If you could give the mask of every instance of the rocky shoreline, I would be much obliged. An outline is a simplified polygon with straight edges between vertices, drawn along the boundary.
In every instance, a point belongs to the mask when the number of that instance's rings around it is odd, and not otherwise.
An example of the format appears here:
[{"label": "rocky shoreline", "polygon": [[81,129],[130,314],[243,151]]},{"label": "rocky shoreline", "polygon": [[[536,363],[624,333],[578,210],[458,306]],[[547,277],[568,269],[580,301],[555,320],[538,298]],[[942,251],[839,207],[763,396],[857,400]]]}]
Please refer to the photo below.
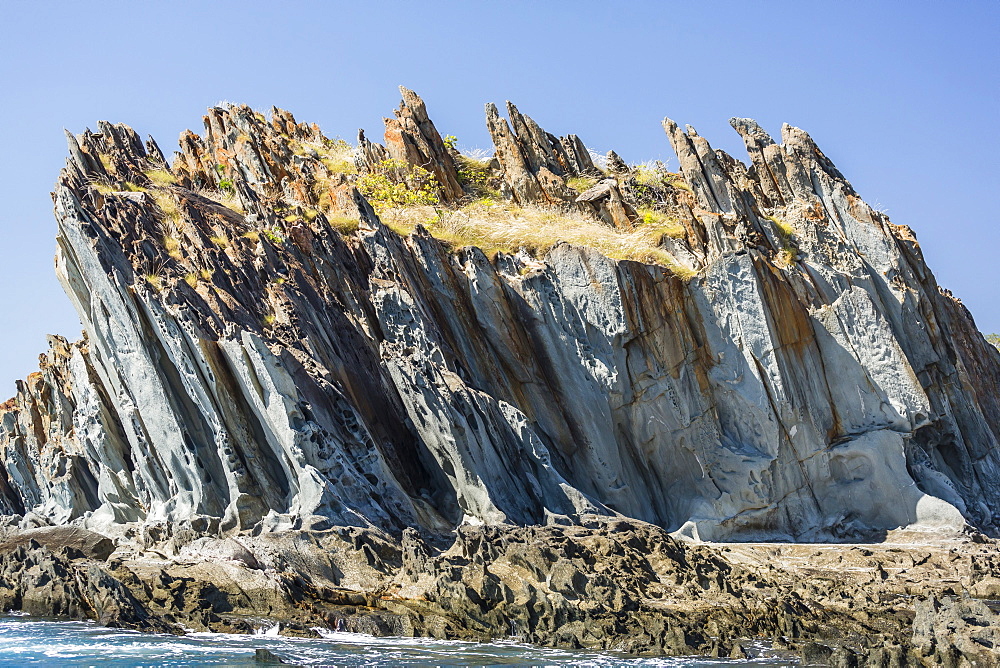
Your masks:
[{"label": "rocky shoreline", "polygon": [[196,631],[247,633],[279,623],[281,635],[318,637],[316,628],[389,636],[415,636],[482,641],[509,637],[544,646],[609,650],[649,656],[796,657],[806,665],[873,666],[997,665],[1000,628],[995,602],[1000,596],[1000,551],[995,541],[976,535],[942,535],[900,531],[878,544],[701,544],[677,540],[655,526],[631,520],[591,516],[574,525],[464,527],[454,533],[423,537],[411,529],[398,536],[355,528],[219,536],[184,524],[129,529],[115,540],[77,527],[7,528],[0,544],[0,607],[37,616],[95,620],[104,625],[161,633]]}]

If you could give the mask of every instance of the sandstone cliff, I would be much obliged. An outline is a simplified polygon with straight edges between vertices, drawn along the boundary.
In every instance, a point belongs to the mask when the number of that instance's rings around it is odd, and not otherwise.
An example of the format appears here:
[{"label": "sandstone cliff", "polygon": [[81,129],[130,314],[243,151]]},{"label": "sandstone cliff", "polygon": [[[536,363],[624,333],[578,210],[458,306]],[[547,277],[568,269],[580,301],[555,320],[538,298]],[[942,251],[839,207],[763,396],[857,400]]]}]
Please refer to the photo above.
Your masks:
[{"label": "sandstone cliff", "polygon": [[[101,123],[98,131],[68,136],[70,156],[53,193],[58,227],[57,272],[85,327],[82,342],[54,338],[38,373],[20,383],[1,420],[0,507],[32,524],[76,522],[103,531],[131,522],[204,520],[224,531],[351,526],[447,530],[464,523],[572,523],[581,513],[627,516],[701,539],[823,539],[910,526],[997,529],[1000,354],[982,338],[963,305],[938,287],[912,232],[867,205],[804,131],[785,126],[780,145],[749,119],[732,119],[751,156],[748,165],[714,149],[692,129],[663,121],[681,171],[626,166],[613,152],[602,171],[576,135],[556,138],[508,103],[509,124],[487,105],[497,158],[475,165],[442,140],[419,97],[404,88],[404,102],[386,125],[386,146],[364,139],[356,149],[276,109],[269,119],[245,107],[210,108],[203,137],[186,132],[173,162],[126,126]],[[608,257],[597,242],[518,250],[516,242],[490,256],[442,226],[444,218],[472,220],[519,207],[589,220],[615,234],[647,234],[646,262]],[[382,218],[408,208],[428,214],[391,229]]]}]

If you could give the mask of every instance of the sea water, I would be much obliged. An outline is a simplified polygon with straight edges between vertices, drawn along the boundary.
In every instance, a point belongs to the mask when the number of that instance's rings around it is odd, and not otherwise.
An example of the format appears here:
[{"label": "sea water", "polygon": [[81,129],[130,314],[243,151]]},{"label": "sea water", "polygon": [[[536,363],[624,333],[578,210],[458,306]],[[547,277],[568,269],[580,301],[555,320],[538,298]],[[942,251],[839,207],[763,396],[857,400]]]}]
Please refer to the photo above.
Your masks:
[{"label": "sea water", "polygon": [[236,668],[262,668],[256,657],[256,649],[266,649],[290,665],[377,666],[650,666],[702,667],[732,665],[755,666],[791,666],[795,663],[772,660],[733,661],[686,658],[636,658],[614,653],[588,652],[541,648],[512,641],[480,643],[413,638],[388,638],[337,632],[322,632],[323,639],[288,638],[277,635],[278,627],[263,630],[255,635],[193,633],[183,636],[148,634],[103,627],[91,622],[46,621],[20,616],[0,616],[0,666],[26,666],[118,668],[152,667],[225,666]]}]

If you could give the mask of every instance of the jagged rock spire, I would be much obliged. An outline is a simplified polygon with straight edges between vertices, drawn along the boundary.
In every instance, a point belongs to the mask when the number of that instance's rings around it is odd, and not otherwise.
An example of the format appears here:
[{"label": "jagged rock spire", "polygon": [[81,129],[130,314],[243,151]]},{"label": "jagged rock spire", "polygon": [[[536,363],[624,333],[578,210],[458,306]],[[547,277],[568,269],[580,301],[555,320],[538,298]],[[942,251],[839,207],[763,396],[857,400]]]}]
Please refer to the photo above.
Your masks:
[{"label": "jagged rock spire", "polygon": [[[395,118],[385,118],[384,147],[365,138],[363,130],[359,132],[359,150],[355,159],[360,172],[384,171],[378,166],[388,158],[407,165],[423,168],[434,175],[440,187],[440,197],[443,202],[454,202],[465,196],[458,177],[458,171],[455,161],[427,112],[425,102],[413,91],[400,85],[402,99],[399,108],[394,111]],[[403,180],[403,175],[398,175],[398,180]]]}]

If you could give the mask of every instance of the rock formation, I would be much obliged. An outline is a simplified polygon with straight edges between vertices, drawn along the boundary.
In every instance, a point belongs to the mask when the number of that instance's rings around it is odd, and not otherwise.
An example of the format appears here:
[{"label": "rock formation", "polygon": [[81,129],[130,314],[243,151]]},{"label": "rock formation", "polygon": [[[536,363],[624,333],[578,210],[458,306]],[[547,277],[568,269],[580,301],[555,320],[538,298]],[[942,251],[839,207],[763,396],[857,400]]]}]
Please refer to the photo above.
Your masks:
[{"label": "rock formation", "polygon": [[[492,528],[644,522],[676,535],[711,541],[871,539],[900,528],[998,533],[1000,353],[983,339],[964,306],[936,284],[911,231],[869,207],[805,132],[785,125],[780,145],[748,118],[731,121],[746,142],[750,165],[714,149],[692,129],[663,121],[681,172],[627,166],[612,152],[603,172],[575,134],[558,139],[508,103],[509,125],[490,104],[486,119],[497,153],[482,174],[510,204],[582,216],[624,233],[666,219],[673,229],[658,240],[661,264],[611,259],[593,248],[556,243],[540,257],[514,251],[495,254],[434,237],[434,221],[480,196],[453,150],[444,143],[419,97],[403,88],[403,103],[386,125],[385,147],[363,138],[354,151],[278,109],[267,117],[241,105],[209,109],[203,136],[185,132],[173,162],[124,124],[68,136],[70,156],[53,193],[58,229],[57,272],[84,325],[85,338],[73,344],[54,336],[38,372],[19,384],[0,426],[0,508],[24,528],[69,524],[126,541],[155,526],[181,526],[216,537],[348,530],[350,526],[398,547],[403,565],[430,558],[406,536]],[[425,169],[440,210],[405,236],[392,230],[372,206],[371,173],[389,159],[377,187],[415,189],[406,169]],[[536,573],[553,592],[562,576],[579,585],[573,570]],[[484,595],[445,592],[441,576],[437,600]],[[524,601],[495,584],[498,599]],[[615,610],[642,608],[616,601]]]}]

